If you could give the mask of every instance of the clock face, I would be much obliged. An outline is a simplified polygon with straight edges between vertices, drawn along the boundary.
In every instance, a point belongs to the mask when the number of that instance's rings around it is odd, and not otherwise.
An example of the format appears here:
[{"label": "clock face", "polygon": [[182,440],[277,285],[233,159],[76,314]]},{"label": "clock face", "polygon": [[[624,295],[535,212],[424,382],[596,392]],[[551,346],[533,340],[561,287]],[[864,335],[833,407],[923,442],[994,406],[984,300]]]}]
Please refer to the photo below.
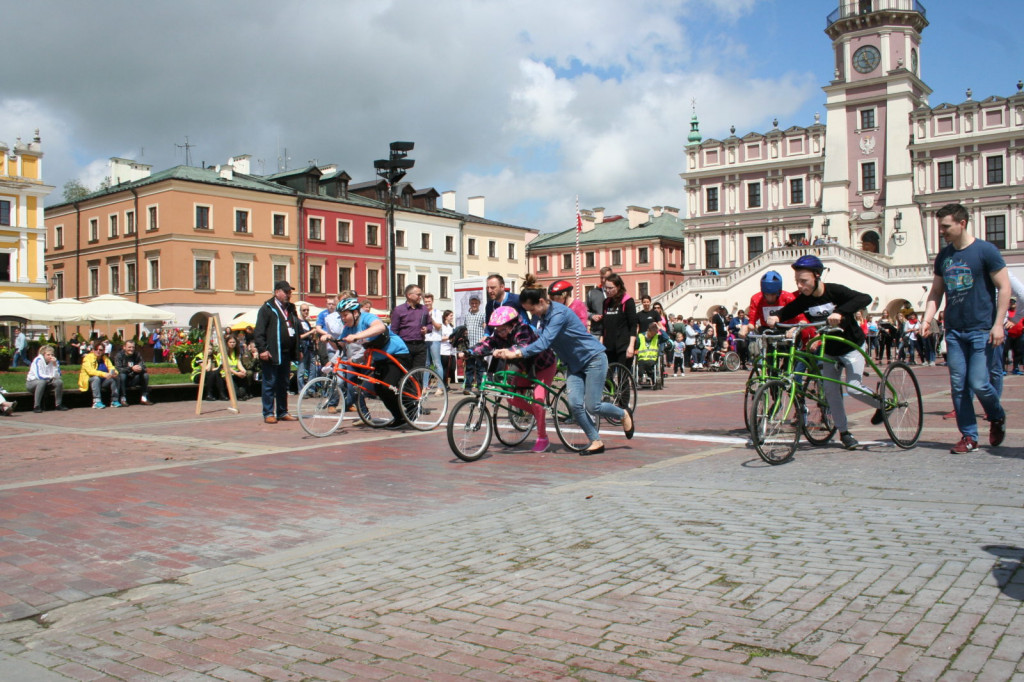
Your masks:
[{"label": "clock face", "polygon": [[916,49],[911,49],[911,57],[910,61],[911,65],[911,71],[916,75],[918,72],[918,54]]},{"label": "clock face", "polygon": [[879,50],[873,46],[868,45],[860,48],[853,54],[853,66],[859,72],[865,74],[872,72],[879,65],[881,58]]}]

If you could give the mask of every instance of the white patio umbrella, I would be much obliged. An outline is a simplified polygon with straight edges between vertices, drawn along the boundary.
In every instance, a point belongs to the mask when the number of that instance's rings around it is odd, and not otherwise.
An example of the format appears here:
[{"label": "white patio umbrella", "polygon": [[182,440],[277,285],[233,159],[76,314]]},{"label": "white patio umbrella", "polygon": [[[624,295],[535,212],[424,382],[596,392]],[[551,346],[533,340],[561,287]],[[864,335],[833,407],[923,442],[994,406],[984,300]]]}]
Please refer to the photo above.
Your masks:
[{"label": "white patio umbrella", "polygon": [[173,321],[175,317],[175,313],[157,308],[136,303],[120,296],[108,294],[96,297],[84,303],[82,310],[82,319],[97,322],[154,323]]},{"label": "white patio umbrella", "polygon": [[83,302],[73,298],[61,298],[46,304],[51,315],[63,322],[79,322],[88,320],[82,314],[82,310],[85,304]]},{"label": "white patio umbrella", "polygon": [[0,293],[0,317],[18,318],[33,322],[51,322],[62,321],[57,312],[51,309],[46,303],[17,292],[8,291]]}]

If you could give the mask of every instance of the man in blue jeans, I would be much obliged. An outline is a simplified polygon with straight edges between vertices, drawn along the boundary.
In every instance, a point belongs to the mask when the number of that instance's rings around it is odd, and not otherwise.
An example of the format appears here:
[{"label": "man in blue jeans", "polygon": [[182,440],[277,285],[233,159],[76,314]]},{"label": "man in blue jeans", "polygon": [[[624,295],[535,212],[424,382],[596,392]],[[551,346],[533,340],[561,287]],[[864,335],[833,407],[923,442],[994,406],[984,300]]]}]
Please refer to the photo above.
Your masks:
[{"label": "man in blue jeans", "polygon": [[993,244],[975,238],[968,229],[968,212],[961,204],[949,204],[936,211],[940,232],[948,243],[937,255],[932,288],[929,294],[921,333],[927,337],[931,331],[931,324],[945,295],[946,299],[945,316],[945,336],[953,402],[961,439],[950,451],[957,455],[977,450],[978,428],[971,394],[978,398],[990,423],[989,443],[993,446],[1001,445],[1005,437],[1005,412],[1000,402],[1002,383],[1001,345],[1004,341],[1004,322],[1011,293],[1008,273],[1003,257]]}]

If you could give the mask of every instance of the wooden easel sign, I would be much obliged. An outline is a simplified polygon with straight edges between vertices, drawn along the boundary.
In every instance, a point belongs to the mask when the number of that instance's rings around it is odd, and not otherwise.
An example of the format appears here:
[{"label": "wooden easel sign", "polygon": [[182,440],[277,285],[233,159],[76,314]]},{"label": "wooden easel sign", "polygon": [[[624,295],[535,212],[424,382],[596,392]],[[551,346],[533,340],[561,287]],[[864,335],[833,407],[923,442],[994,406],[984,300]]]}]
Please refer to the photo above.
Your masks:
[{"label": "wooden easel sign", "polygon": [[196,416],[201,414],[205,385],[206,372],[204,368],[210,352],[212,338],[217,339],[222,358],[221,365],[221,370],[226,383],[231,406],[226,409],[237,414],[239,411],[237,403],[233,377],[229,376],[226,355],[226,344],[219,321],[219,315],[209,315],[202,355],[201,367],[196,404]]}]

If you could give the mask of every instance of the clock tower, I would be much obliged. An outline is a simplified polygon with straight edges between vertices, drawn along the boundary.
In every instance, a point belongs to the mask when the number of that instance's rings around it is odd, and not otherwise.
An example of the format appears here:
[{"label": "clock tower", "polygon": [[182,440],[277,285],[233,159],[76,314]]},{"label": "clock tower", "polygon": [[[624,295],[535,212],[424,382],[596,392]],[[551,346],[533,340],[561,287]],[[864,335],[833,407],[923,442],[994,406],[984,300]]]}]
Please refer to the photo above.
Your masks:
[{"label": "clock tower", "polygon": [[849,246],[891,257],[896,249],[910,249],[924,261],[925,251],[920,215],[913,201],[912,169],[909,148],[911,138],[910,113],[925,102],[931,91],[921,79],[921,33],[928,24],[923,5],[916,0],[840,0],[839,7],[828,16],[827,35],[832,39],[835,61],[832,81],[825,87],[827,118],[826,146],[827,154],[822,190],[823,219],[829,219],[833,234]]}]

